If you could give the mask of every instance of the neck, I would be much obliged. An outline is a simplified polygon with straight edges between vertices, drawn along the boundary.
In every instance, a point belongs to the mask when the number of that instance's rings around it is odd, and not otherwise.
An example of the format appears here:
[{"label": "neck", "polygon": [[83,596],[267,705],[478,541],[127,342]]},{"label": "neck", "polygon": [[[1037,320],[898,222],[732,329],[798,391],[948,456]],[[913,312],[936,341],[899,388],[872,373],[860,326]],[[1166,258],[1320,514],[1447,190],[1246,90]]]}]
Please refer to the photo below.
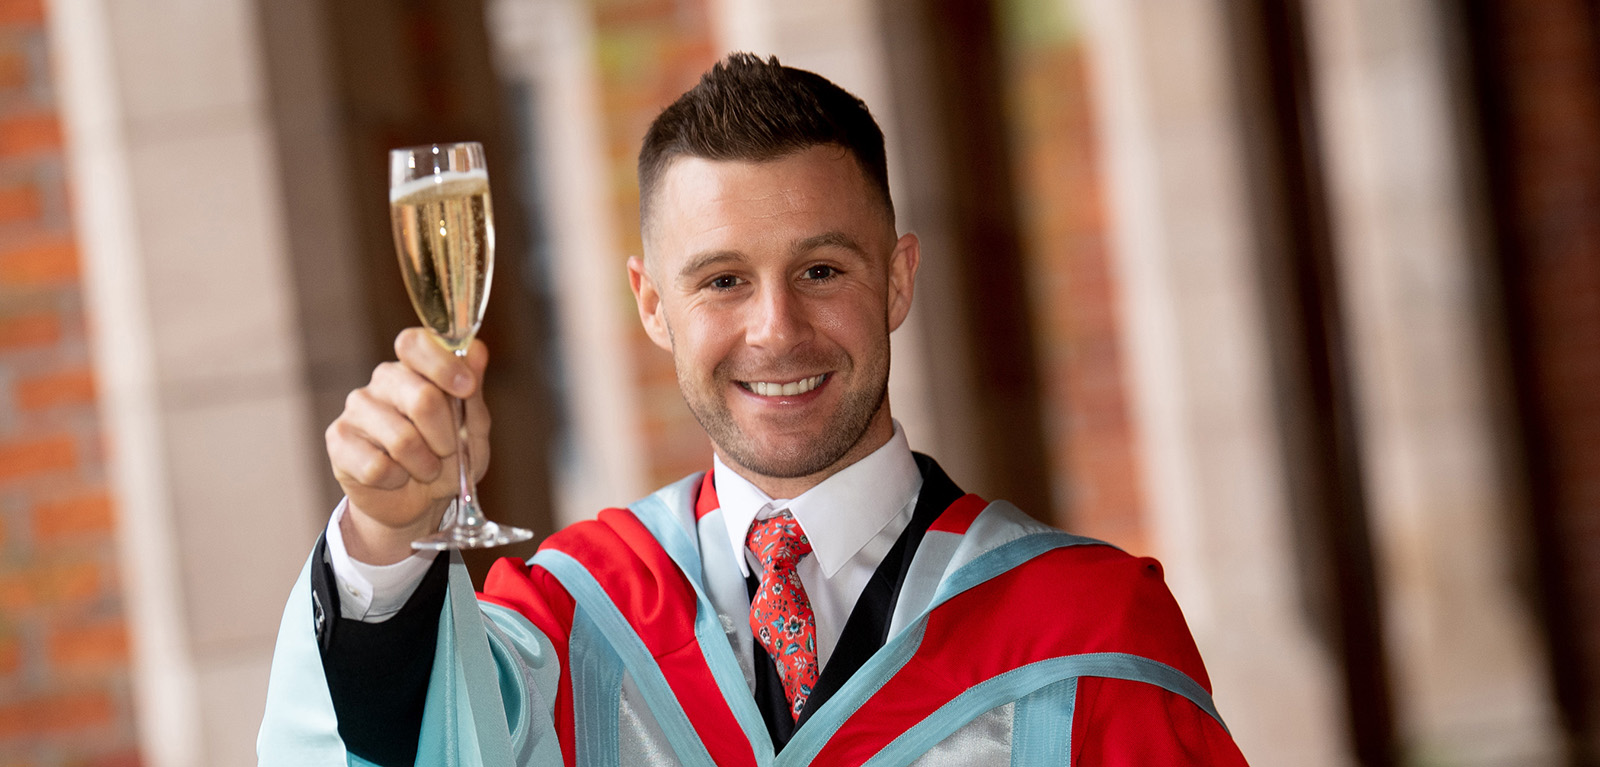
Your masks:
[{"label": "neck", "polygon": [[719,448],[714,447],[718,456],[725,464],[773,499],[793,499],[878,450],[892,438],[894,433],[893,421],[886,401],[857,441],[845,454],[822,470],[811,474],[799,477],[772,477],[757,472],[733,460]]}]

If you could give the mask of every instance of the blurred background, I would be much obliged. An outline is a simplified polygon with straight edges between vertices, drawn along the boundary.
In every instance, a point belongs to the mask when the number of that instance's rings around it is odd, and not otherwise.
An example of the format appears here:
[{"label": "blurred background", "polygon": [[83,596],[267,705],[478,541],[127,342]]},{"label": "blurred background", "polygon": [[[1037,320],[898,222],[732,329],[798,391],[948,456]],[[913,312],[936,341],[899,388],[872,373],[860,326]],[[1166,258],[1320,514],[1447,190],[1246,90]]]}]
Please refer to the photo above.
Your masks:
[{"label": "blurred background", "polygon": [[1209,666],[1219,708],[1254,765],[1600,765],[1600,111],[1600,4],[1592,0],[218,0],[0,0],[0,765],[250,765],[274,637],[286,594],[337,497],[320,434],[413,317],[397,272],[386,210],[386,149],[437,140],[479,139],[488,146],[499,227],[499,267],[483,335],[493,351],[494,464],[482,489],[491,516],[547,531],[709,465],[709,447],[678,396],[669,360],[641,334],[622,266],[639,249],[633,159],[648,121],[727,50],[753,50],[829,76],[868,101],[886,131],[901,229],[921,234],[925,258],[912,320],[895,336],[892,399],[914,447],[937,456],[965,489],[1007,499],[1060,526],[1160,558]]}]

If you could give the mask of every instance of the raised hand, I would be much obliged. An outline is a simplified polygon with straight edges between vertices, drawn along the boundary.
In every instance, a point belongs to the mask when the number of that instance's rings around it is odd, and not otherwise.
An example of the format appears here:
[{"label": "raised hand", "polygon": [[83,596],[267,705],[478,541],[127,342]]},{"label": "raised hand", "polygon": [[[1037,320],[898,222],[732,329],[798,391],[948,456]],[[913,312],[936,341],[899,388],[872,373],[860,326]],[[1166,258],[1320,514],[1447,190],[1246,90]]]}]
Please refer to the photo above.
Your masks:
[{"label": "raised hand", "polygon": [[450,396],[466,399],[466,420],[474,478],[481,479],[488,465],[490,417],[479,387],[489,356],[482,341],[472,341],[465,358],[458,358],[421,328],[410,328],[397,335],[394,347],[398,360],[379,364],[368,384],[349,393],[343,413],[326,429],[325,439],[331,466],[350,503],[343,529],[347,550],[356,560],[379,565],[397,562],[412,554],[410,542],[434,531],[458,490]]}]

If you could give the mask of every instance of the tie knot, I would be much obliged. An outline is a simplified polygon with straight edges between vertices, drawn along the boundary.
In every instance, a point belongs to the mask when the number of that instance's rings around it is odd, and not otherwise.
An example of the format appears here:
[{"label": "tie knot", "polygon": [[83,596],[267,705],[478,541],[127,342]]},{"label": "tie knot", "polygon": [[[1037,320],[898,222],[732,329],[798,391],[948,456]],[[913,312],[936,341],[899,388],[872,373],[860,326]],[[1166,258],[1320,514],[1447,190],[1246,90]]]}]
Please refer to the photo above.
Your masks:
[{"label": "tie knot", "polygon": [[792,571],[799,559],[812,552],[812,546],[790,511],[785,510],[770,518],[753,523],[747,539],[747,546],[766,570],[779,572]]}]

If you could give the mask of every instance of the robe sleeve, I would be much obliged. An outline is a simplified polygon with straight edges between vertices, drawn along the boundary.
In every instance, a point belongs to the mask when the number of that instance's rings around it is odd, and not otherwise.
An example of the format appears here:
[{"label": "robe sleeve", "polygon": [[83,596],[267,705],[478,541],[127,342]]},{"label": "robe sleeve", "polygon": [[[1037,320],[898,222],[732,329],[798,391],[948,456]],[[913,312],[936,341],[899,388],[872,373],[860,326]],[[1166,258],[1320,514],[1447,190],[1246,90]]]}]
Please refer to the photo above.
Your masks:
[{"label": "robe sleeve", "polygon": [[380,624],[342,620],[323,565],[320,545],[302,571],[286,607],[274,655],[263,722],[258,739],[258,758],[261,765],[430,764],[543,764],[563,761],[552,725],[550,704],[562,674],[550,639],[524,617],[489,603],[480,607],[458,556],[440,557],[401,613]]},{"label": "robe sleeve", "polygon": [[381,622],[369,623],[342,617],[331,567],[315,553],[311,586],[323,613],[319,622],[319,644],[325,676],[337,718],[339,735],[350,753],[382,767],[403,767],[414,764],[436,649],[441,614],[447,591],[447,556],[436,557],[417,588],[398,613]]},{"label": "robe sleeve", "polygon": [[1219,722],[1189,700],[1152,684],[1117,679],[1082,678],[1079,683],[1072,737],[1072,767],[1134,767],[1144,765],[1183,765],[1227,767],[1245,767],[1246,761],[1230,735]]},{"label": "robe sleeve", "polygon": [[[1224,725],[1197,702],[1149,681],[1087,676],[1080,678],[1072,721],[1072,764],[1076,767],[1134,767],[1144,765],[1181,765],[1242,767],[1247,763]],[[1092,586],[1096,600],[1084,614],[1091,616],[1097,635],[1094,651],[1124,652],[1157,661],[1183,674],[1208,694],[1212,688],[1202,660],[1180,608],[1165,583],[1162,568],[1155,559],[1113,556],[1094,550],[1096,564],[1079,575]]]}]

